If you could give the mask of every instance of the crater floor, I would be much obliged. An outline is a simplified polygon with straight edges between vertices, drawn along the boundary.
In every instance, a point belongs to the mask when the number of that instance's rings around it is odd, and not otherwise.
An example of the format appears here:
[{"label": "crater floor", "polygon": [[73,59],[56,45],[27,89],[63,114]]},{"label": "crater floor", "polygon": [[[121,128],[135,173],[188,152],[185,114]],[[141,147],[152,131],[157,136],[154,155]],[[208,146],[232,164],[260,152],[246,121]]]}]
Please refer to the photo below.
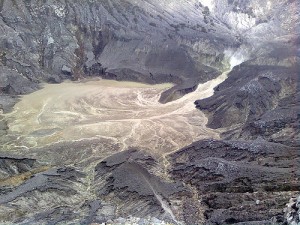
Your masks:
[{"label": "crater floor", "polygon": [[102,79],[82,82],[66,82],[59,84],[46,84],[43,89],[23,97],[20,102],[16,104],[12,113],[6,115],[9,129],[9,135],[14,137],[14,141],[5,144],[6,149],[21,147],[27,149],[33,147],[40,147],[54,143],[65,141],[75,141],[93,138],[104,138],[114,144],[118,144],[123,151],[129,147],[136,147],[140,149],[149,150],[153,153],[167,153],[183,147],[197,140],[207,138],[219,138],[219,133],[206,127],[207,119],[203,113],[195,108],[194,100],[210,97],[213,93],[213,88],[223,81],[228,73],[224,73],[215,79],[199,85],[196,91],[170,103],[162,104],[158,101],[162,92],[173,85],[169,83],[156,85],[149,85],[140,83],[111,81]]}]

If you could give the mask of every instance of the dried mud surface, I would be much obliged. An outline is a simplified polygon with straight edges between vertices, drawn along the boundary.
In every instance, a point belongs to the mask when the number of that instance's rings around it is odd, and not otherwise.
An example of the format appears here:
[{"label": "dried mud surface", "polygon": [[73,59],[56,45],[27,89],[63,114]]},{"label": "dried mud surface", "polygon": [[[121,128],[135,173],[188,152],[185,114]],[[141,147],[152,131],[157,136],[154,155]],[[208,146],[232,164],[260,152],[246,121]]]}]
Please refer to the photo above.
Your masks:
[{"label": "dried mud surface", "polygon": [[205,127],[208,120],[203,113],[193,107],[193,103],[196,99],[209,97],[214,93],[213,88],[225,79],[226,72],[218,78],[200,85],[197,90],[173,102],[161,104],[159,100],[161,93],[173,84],[148,85],[140,83],[103,80],[95,80],[83,82],[66,82],[59,84],[46,84],[43,89],[22,97],[21,101],[15,105],[13,112],[6,115],[8,129],[8,135],[16,139],[3,145],[5,149],[21,148],[25,149],[43,147],[55,143],[70,141],[78,141],[91,138],[103,138],[112,144],[119,145],[122,150],[132,147],[148,150],[159,154],[177,150],[197,140],[207,138],[218,138],[218,132]]}]

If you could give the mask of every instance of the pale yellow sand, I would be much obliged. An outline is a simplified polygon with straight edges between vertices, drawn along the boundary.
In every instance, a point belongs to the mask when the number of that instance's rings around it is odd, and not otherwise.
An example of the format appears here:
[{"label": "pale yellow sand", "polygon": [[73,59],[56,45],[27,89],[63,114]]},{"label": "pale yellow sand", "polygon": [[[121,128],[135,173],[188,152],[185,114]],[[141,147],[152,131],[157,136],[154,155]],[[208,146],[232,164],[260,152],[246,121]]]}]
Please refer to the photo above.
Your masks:
[{"label": "pale yellow sand", "polygon": [[19,133],[20,137],[16,142],[16,146],[37,147],[61,141],[81,140],[86,138],[99,137],[109,138],[112,142],[119,143],[125,149],[131,146],[148,149],[158,153],[164,153],[176,150],[197,140],[205,138],[219,138],[219,133],[206,127],[207,119],[202,112],[194,108],[194,100],[210,97],[213,93],[213,88],[226,78],[226,72],[218,78],[200,85],[196,91],[170,103],[162,104],[158,102],[160,95],[165,89],[170,88],[172,84],[149,85],[131,82],[121,82],[106,80],[96,80],[85,82],[67,82],[59,84],[46,84],[43,89],[23,97],[20,102],[16,104],[12,113],[6,115],[10,133],[15,134]]}]

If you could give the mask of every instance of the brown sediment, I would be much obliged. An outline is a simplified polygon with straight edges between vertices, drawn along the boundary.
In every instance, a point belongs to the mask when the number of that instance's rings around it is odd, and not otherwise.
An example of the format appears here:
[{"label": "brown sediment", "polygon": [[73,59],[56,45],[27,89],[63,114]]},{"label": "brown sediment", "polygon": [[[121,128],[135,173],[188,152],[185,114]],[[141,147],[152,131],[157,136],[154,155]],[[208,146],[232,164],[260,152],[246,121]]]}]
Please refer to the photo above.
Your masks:
[{"label": "brown sediment", "polygon": [[121,145],[123,150],[129,147],[136,147],[160,154],[173,151],[189,144],[196,140],[207,138],[219,138],[218,132],[206,127],[207,119],[203,113],[195,108],[193,102],[198,99],[209,97],[214,93],[213,88],[226,78],[226,72],[220,77],[200,85],[195,92],[186,95],[178,100],[164,104],[159,103],[160,94],[173,85],[169,83],[165,84],[151,85],[133,82],[122,82],[107,80],[95,80],[82,83],[74,82],[65,82],[61,84],[46,84],[43,89],[23,97],[21,101],[15,105],[14,111],[6,116],[10,134],[17,134],[19,137],[14,146],[23,146],[27,148],[43,146],[62,141],[76,141],[95,137],[108,138],[113,142]]}]

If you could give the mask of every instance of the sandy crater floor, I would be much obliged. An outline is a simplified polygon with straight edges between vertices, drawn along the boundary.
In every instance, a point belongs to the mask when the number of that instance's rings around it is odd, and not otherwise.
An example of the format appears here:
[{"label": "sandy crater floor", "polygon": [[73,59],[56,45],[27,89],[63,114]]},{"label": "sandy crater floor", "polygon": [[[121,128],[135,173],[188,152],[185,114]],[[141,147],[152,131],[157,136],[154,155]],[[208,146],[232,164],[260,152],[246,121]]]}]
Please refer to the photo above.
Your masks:
[{"label": "sandy crater floor", "polygon": [[176,150],[189,144],[196,140],[207,138],[219,138],[219,133],[206,127],[207,119],[201,111],[197,110],[193,104],[195,100],[210,97],[213,93],[213,88],[226,78],[226,72],[218,78],[200,85],[196,91],[170,103],[162,104],[158,102],[161,93],[173,84],[149,85],[131,82],[121,82],[105,80],[96,80],[84,82],[66,82],[59,84],[46,84],[43,89],[23,97],[21,101],[17,103],[12,113],[6,115],[9,128],[9,135],[14,135],[18,137],[14,142],[14,146],[20,146],[24,148],[39,147],[62,141],[75,141],[100,137],[119,145],[122,150],[131,147],[136,147],[158,153],[165,153]]}]

